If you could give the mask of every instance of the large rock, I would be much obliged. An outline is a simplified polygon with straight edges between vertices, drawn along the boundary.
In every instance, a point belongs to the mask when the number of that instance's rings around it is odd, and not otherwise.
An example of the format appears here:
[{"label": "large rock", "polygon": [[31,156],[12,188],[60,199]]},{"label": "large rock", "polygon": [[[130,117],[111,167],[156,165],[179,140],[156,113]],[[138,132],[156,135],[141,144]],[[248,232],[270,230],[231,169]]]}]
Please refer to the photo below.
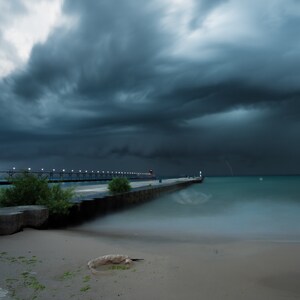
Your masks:
[{"label": "large rock", "polygon": [[19,231],[23,228],[23,212],[15,211],[0,211],[0,235],[5,235],[12,234]]},{"label": "large rock", "polygon": [[35,205],[31,205],[29,206],[18,206],[18,210],[24,213],[23,227],[28,227],[39,228],[45,224],[49,216],[49,209],[44,206]]},{"label": "large rock", "polygon": [[14,233],[23,229],[21,228],[28,227],[39,228],[43,226],[47,221],[49,216],[49,212],[47,208],[43,206],[32,205],[28,206],[20,206],[0,208],[0,235],[6,235]]}]

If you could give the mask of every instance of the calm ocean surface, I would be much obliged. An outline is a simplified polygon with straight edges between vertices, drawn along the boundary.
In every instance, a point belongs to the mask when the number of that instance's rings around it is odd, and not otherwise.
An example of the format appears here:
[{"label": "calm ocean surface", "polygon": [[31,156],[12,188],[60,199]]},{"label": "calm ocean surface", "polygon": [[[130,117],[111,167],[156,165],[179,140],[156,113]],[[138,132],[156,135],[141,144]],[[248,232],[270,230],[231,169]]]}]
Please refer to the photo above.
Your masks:
[{"label": "calm ocean surface", "polygon": [[81,226],[81,229],[104,233],[113,233],[160,236],[190,237],[213,236],[263,238],[267,237],[279,240],[300,240],[300,177],[296,176],[285,177],[206,177],[203,184],[196,184],[175,193],[164,196],[140,206],[118,213],[99,218]]}]

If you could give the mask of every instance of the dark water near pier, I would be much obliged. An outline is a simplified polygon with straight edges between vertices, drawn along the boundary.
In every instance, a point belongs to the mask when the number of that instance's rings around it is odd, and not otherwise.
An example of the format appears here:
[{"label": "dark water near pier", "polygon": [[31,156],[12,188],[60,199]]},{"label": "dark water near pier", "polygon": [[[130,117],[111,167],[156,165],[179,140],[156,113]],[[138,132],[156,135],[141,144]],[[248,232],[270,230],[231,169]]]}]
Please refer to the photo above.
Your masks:
[{"label": "dark water near pier", "polygon": [[118,213],[99,218],[82,226],[81,229],[102,233],[117,233],[131,235],[171,236],[180,237],[223,236],[239,237],[262,238],[266,237],[285,240],[286,239],[300,240],[300,177],[294,176],[292,177],[216,177],[206,178],[203,184],[196,184],[175,193],[164,196],[143,205]]}]

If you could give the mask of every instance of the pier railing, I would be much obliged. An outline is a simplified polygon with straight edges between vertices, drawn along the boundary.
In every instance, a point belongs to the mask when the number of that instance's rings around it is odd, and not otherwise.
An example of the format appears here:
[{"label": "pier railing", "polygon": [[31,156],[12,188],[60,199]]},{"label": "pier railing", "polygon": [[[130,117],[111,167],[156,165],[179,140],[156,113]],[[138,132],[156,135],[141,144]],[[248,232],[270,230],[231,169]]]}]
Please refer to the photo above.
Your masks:
[{"label": "pier railing", "polygon": [[25,172],[35,175],[39,177],[45,177],[51,182],[71,182],[94,181],[105,181],[110,180],[115,177],[125,177],[131,180],[148,179],[155,178],[151,172],[142,173],[144,172],[111,171],[99,171],[77,170],[79,171],[71,170],[64,170],[66,169],[58,170],[54,169],[49,171],[45,170],[33,170],[29,169],[21,170],[11,169],[13,170],[0,171],[0,184],[9,184],[15,178]]}]

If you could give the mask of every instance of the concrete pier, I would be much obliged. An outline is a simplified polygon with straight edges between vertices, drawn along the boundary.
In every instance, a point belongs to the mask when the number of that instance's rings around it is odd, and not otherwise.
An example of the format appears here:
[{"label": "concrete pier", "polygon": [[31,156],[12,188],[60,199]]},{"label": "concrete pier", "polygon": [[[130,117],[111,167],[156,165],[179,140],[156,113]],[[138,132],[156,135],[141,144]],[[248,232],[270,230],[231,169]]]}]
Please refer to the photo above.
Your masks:
[{"label": "concrete pier", "polygon": [[77,190],[85,193],[82,198],[73,200],[74,204],[70,211],[69,215],[64,217],[58,216],[50,216],[48,221],[49,227],[65,226],[73,224],[79,224],[89,219],[120,210],[129,208],[134,205],[138,205],[158,197],[164,194],[174,192],[196,183],[202,183],[202,178],[194,178],[192,179],[184,178],[182,179],[166,180],[161,183],[157,180],[155,182],[133,183],[134,188],[130,192],[112,195],[113,194],[108,193],[106,186],[101,187],[97,186],[92,187],[88,186],[83,187]]},{"label": "concrete pier", "polygon": [[0,208],[0,235],[12,234],[21,230],[25,227],[41,228],[48,227],[61,227],[71,225],[78,224],[94,217],[127,208],[131,206],[141,204],[157,197],[163,194],[170,193],[182,189],[195,183],[201,183],[203,178],[190,179],[166,181],[168,183],[150,184],[146,186],[140,186],[133,188],[130,192],[110,195],[105,188],[86,188],[89,192],[85,194],[80,198],[74,199],[70,212],[67,216],[61,215],[53,215],[49,216],[48,209],[42,206],[23,206]]}]

